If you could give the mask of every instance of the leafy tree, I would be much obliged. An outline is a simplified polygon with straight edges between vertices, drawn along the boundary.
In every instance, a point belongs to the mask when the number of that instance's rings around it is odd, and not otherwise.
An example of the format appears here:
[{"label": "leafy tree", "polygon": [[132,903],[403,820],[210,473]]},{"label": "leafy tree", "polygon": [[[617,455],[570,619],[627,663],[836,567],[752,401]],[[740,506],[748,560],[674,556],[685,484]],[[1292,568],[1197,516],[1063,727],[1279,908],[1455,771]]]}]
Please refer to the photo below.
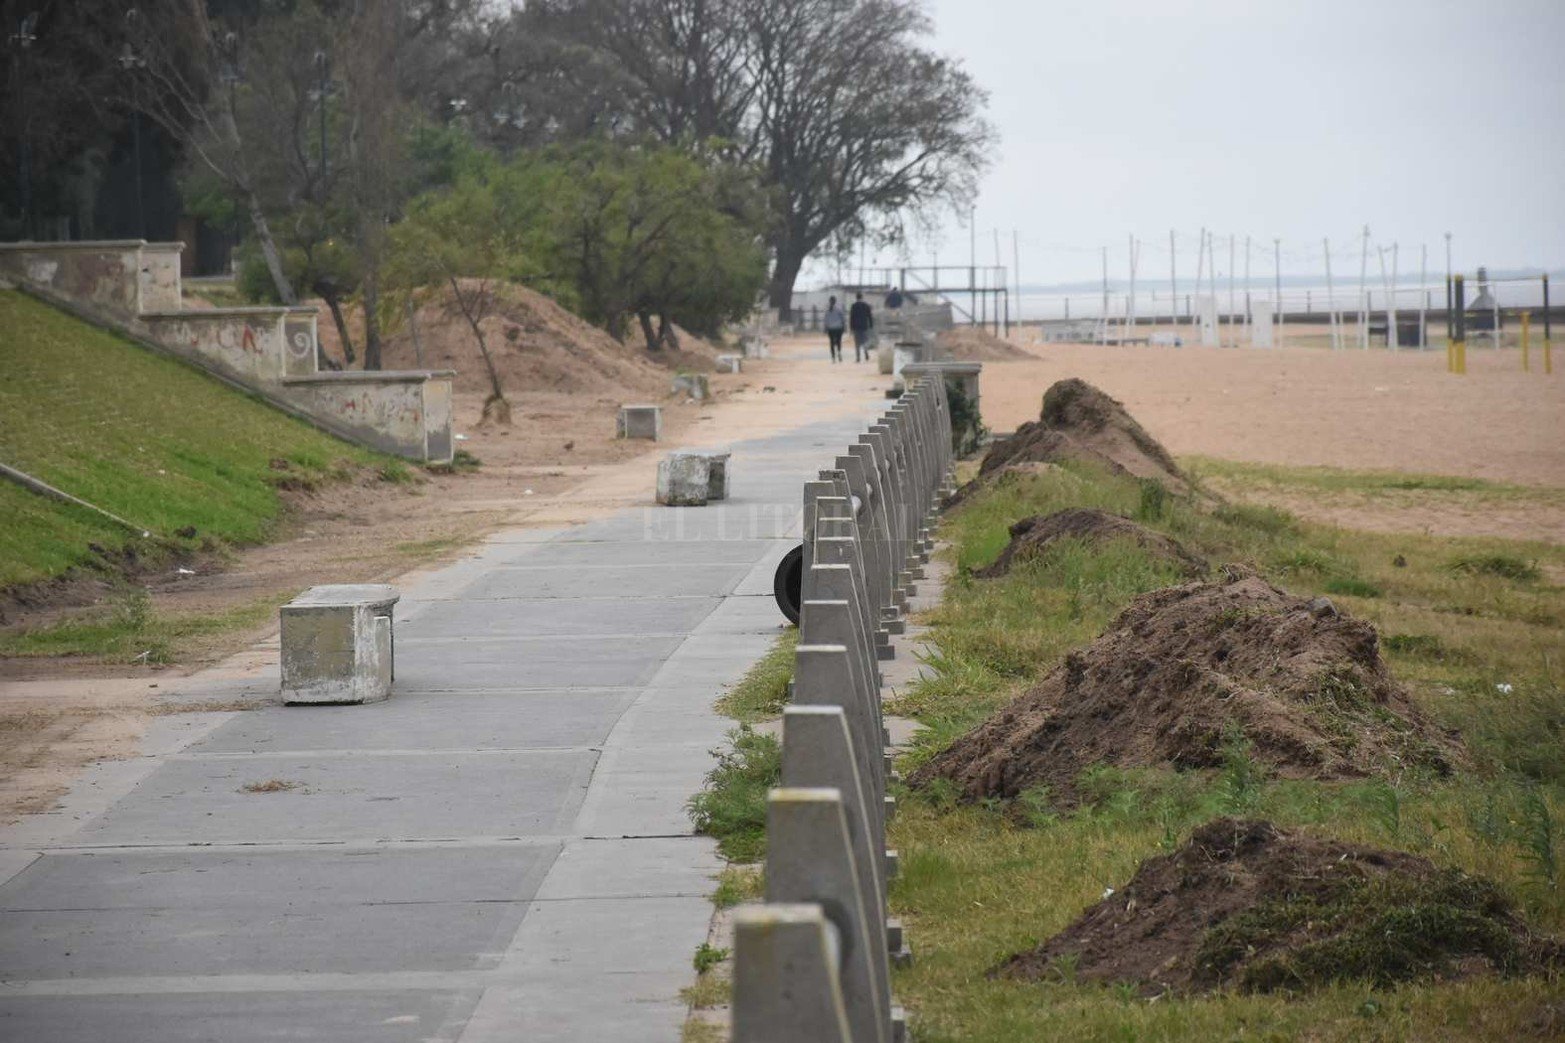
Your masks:
[{"label": "leafy tree", "polygon": [[746,314],[765,275],[765,260],[760,238],[765,207],[746,170],[664,147],[633,147],[596,142],[515,161],[518,168],[528,169],[546,206],[547,227],[541,235],[554,278],[569,281],[586,317],[605,326],[618,339],[625,339],[630,318],[639,319],[649,350],[672,341],[672,323],[682,323],[705,332],[715,332],[723,321]]},{"label": "leafy tree", "polygon": [[[738,159],[758,166],[778,214],[766,237],[774,262],[769,301],[786,315],[803,260],[834,238],[850,242],[868,236],[887,243],[901,236],[904,222],[941,203],[962,201],[973,192],[994,135],[981,113],[987,97],[959,65],[927,47],[930,25],[919,0],[547,0],[513,16],[560,40],[548,75],[570,87],[535,99],[541,110],[518,118],[550,126],[551,106],[589,94],[609,109],[596,124],[630,140],[649,135],[683,147],[703,147],[711,135],[726,139]],[[600,78],[613,89],[587,83],[586,77]]]},{"label": "leafy tree", "polygon": [[491,391],[483,406],[483,420],[509,425],[512,412],[481,324],[493,312],[497,290],[502,281],[526,281],[534,272],[524,240],[528,229],[536,226],[535,206],[525,193],[523,182],[493,163],[481,174],[470,174],[448,189],[422,197],[411,205],[405,218],[390,231],[387,277],[394,296],[430,294],[439,286],[468,322],[490,378]]}]

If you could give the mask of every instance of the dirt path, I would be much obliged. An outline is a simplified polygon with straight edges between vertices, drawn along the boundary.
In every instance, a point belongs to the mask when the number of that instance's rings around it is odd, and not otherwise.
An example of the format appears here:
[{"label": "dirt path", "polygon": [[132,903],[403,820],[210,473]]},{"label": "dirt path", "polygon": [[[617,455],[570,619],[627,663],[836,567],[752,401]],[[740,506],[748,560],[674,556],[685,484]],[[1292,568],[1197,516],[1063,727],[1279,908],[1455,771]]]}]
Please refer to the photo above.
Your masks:
[{"label": "dirt path", "polygon": [[[483,461],[477,473],[433,476],[415,486],[369,481],[299,497],[284,540],[239,552],[228,567],[204,575],[164,577],[149,585],[155,611],[218,613],[288,598],[308,585],[332,582],[401,582],[453,559],[487,535],[503,529],[575,525],[629,506],[652,503],[657,461],[670,448],[712,446],[770,434],[856,410],[867,393],[888,383],[869,364],[830,366],[814,340],[774,342],[772,358],[747,361],[745,374],[712,376],[713,399],[703,403],[664,401],[664,440],[656,444],[613,440],[616,401],[527,394],[514,396],[518,417],[510,430],[475,427],[482,399],[467,396],[458,402],[462,446]],[[200,669],[207,678],[245,676],[276,668],[275,612],[268,611],[259,627],[226,632],[203,647],[196,661],[171,667],[106,666],[58,660],[0,660],[0,822],[48,809],[81,769],[95,760],[133,756],[149,715],[159,712],[159,695]]]}]

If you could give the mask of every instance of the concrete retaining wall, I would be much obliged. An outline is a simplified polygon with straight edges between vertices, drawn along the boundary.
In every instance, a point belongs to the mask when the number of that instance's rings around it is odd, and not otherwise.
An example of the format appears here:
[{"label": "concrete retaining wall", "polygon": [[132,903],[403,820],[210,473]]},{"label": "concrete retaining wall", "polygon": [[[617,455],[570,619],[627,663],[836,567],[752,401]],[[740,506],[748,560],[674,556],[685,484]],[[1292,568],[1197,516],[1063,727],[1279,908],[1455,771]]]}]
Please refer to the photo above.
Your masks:
[{"label": "concrete retaining wall", "polygon": [[257,307],[183,310],[182,306],[179,243],[152,244],[135,241],[0,244],[0,277],[96,323],[121,331],[257,393],[279,407],[313,421],[333,434],[372,448],[426,462],[448,463],[454,454],[452,372],[429,371],[327,373],[318,371],[317,312],[311,308]]}]

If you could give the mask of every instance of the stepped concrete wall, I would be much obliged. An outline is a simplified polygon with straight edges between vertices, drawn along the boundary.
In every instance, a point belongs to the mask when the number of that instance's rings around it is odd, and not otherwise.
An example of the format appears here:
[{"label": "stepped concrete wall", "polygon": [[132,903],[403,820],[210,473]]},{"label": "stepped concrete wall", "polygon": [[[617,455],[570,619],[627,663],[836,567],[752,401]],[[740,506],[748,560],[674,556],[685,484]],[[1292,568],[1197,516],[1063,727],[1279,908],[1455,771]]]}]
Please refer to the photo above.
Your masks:
[{"label": "stepped concrete wall", "polygon": [[448,463],[454,453],[452,371],[319,372],[316,311],[311,308],[262,307],[183,309],[180,273],[181,243],[154,244],[138,241],[0,244],[0,276],[67,310],[184,359],[350,441],[420,461]]}]

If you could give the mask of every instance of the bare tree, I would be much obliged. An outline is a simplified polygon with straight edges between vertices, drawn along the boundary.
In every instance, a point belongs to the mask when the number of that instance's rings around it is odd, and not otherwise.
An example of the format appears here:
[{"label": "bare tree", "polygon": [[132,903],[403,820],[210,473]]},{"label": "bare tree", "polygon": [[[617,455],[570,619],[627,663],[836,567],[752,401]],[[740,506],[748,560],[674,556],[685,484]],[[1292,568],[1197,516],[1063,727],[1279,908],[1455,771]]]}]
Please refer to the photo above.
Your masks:
[{"label": "bare tree", "polygon": [[774,266],[768,299],[784,318],[789,315],[794,284],[806,258],[836,233],[895,235],[908,216],[935,203],[970,197],[993,141],[993,131],[980,114],[987,97],[960,66],[919,46],[930,27],[918,3],[907,0],[751,0],[747,3],[750,73],[755,83],[753,153],[764,163],[780,217],[772,239]]},{"label": "bare tree", "polygon": [[275,147],[274,142],[247,142],[241,132],[245,106],[275,107],[275,101],[245,87],[245,44],[237,28],[212,21],[202,0],[151,0],[146,14],[135,8],[127,21],[127,44],[136,59],[138,72],[149,84],[140,101],[144,113],[181,141],[185,148],[229,189],[243,207],[281,302],[291,305],[298,302],[263,206],[253,155]]},{"label": "bare tree", "polygon": [[981,113],[987,97],[959,65],[932,52],[925,44],[931,28],[919,0],[547,0],[533,12],[539,29],[613,59],[607,63],[622,80],[621,113],[611,121],[622,134],[649,135],[688,147],[712,136],[728,140],[739,158],[761,167],[778,215],[767,239],[774,261],[769,302],[786,316],[803,261],[834,236],[849,242],[868,236],[887,241],[899,236],[903,223],[943,202],[963,200],[973,192],[994,135]]}]

